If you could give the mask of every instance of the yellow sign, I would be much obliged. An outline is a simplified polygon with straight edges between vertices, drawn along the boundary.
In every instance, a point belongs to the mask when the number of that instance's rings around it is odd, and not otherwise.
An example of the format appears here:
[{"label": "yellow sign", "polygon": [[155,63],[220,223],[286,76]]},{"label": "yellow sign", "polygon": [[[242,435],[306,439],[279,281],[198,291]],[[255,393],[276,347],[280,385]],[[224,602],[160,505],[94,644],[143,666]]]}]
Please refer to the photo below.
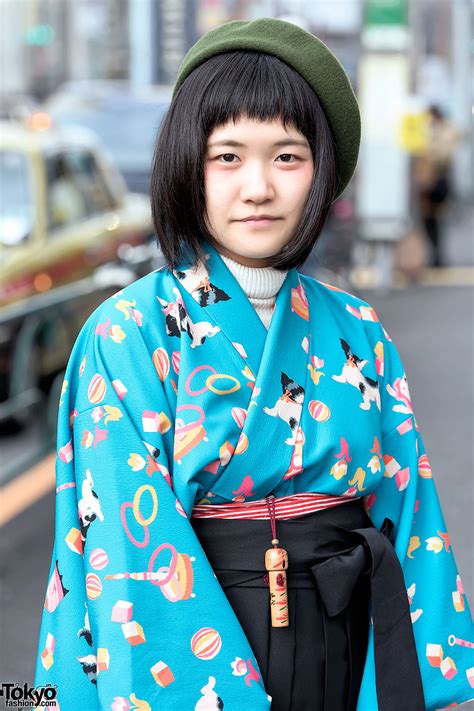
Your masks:
[{"label": "yellow sign", "polygon": [[426,150],[428,139],[428,124],[429,116],[427,112],[423,111],[408,113],[403,114],[399,125],[398,140],[400,146],[409,153],[416,155],[421,153]]}]

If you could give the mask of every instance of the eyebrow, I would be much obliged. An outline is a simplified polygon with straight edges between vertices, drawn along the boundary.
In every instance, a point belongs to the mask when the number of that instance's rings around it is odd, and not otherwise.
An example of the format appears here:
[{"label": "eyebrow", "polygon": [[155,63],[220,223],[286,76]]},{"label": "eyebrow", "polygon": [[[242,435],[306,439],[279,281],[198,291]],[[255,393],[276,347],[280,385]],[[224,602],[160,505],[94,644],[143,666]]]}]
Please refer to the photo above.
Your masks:
[{"label": "eyebrow", "polygon": [[[218,146],[228,146],[235,147],[244,148],[247,146],[245,144],[238,142],[234,140],[224,138],[224,139],[210,143],[208,147],[210,148]],[[273,144],[274,147],[281,147],[285,146],[296,145],[304,147],[308,147],[307,142],[301,140],[290,138],[286,138],[288,139],[283,139]]]}]

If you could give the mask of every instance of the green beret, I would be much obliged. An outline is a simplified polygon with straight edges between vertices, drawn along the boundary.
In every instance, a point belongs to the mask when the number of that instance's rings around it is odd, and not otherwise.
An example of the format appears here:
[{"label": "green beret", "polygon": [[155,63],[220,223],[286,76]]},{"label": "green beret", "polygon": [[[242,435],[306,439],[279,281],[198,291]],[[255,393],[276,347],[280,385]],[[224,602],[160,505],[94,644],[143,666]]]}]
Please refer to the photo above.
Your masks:
[{"label": "green beret", "polygon": [[340,62],[325,44],[312,34],[292,23],[274,18],[260,18],[252,21],[231,21],[209,31],[198,40],[187,52],[179,69],[173,92],[173,98],[188,75],[198,66],[216,54],[239,50],[255,50],[275,56],[289,65],[305,79],[317,95],[325,115],[336,145],[340,178],[337,197],[342,193],[352,177],[356,166],[360,147],[361,125],[359,106],[348,77]]}]

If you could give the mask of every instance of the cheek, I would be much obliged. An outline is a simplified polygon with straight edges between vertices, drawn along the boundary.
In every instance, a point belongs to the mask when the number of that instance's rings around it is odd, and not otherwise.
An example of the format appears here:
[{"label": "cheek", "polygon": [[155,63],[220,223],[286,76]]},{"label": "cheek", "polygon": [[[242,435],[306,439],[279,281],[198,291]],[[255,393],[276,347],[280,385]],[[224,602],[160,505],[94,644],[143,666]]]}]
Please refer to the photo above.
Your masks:
[{"label": "cheek", "polygon": [[212,231],[217,229],[225,213],[225,207],[227,199],[226,192],[222,179],[219,179],[218,172],[212,166],[209,168],[205,168],[204,175],[205,202],[208,221]]},{"label": "cheek", "polygon": [[313,177],[313,170],[311,166],[292,173],[288,172],[285,182],[285,193],[292,202],[299,205],[305,202],[311,188]]},{"label": "cheek", "polygon": [[228,181],[223,180],[221,171],[216,167],[211,165],[205,167],[204,174],[204,182],[206,201],[209,210],[220,205],[222,205],[226,201],[226,197],[229,191]]}]

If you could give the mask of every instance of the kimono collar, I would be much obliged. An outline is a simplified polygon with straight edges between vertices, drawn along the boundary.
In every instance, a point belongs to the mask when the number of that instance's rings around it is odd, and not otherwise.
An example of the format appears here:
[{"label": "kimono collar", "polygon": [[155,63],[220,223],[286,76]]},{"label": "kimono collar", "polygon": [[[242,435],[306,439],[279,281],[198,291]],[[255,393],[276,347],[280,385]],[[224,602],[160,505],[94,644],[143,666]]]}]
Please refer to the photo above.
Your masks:
[{"label": "kimono collar", "polygon": [[[304,335],[308,329],[309,313],[305,294],[296,268],[288,270],[276,297],[275,310],[268,331],[258,315],[243,287],[225,263],[220,254],[210,243],[205,240],[203,246],[207,257],[206,262],[193,263],[189,260],[184,260],[172,271],[186,290],[205,310],[209,319],[215,322],[243,357],[254,374],[258,373],[265,347],[281,349],[280,339],[282,335],[282,327],[287,307],[294,311],[292,301],[298,301],[299,305],[298,311]],[[242,344],[243,333],[242,324],[245,324],[245,333],[249,335]],[[293,324],[292,336],[296,335]]]},{"label": "kimono collar", "polygon": [[[204,246],[207,259],[195,265],[184,261],[173,271],[180,288],[184,288],[203,309],[201,316],[194,308],[191,312],[194,323],[208,322],[224,335],[242,359],[242,373],[251,389],[250,402],[243,400],[247,413],[242,433],[258,431],[260,436],[254,441],[253,455],[256,461],[265,462],[265,471],[258,471],[252,479],[252,488],[246,491],[246,500],[267,495],[281,480],[283,474],[289,466],[295,443],[288,435],[289,425],[265,412],[277,402],[289,399],[293,402],[294,415],[292,419],[295,436],[299,436],[299,422],[307,388],[310,331],[308,303],[302,281],[295,267],[289,270],[276,297],[275,308],[268,332],[246,294],[217,251],[207,241]],[[242,474],[243,458],[233,457],[213,488],[214,493],[225,496]],[[268,462],[269,445],[274,455]]]}]

